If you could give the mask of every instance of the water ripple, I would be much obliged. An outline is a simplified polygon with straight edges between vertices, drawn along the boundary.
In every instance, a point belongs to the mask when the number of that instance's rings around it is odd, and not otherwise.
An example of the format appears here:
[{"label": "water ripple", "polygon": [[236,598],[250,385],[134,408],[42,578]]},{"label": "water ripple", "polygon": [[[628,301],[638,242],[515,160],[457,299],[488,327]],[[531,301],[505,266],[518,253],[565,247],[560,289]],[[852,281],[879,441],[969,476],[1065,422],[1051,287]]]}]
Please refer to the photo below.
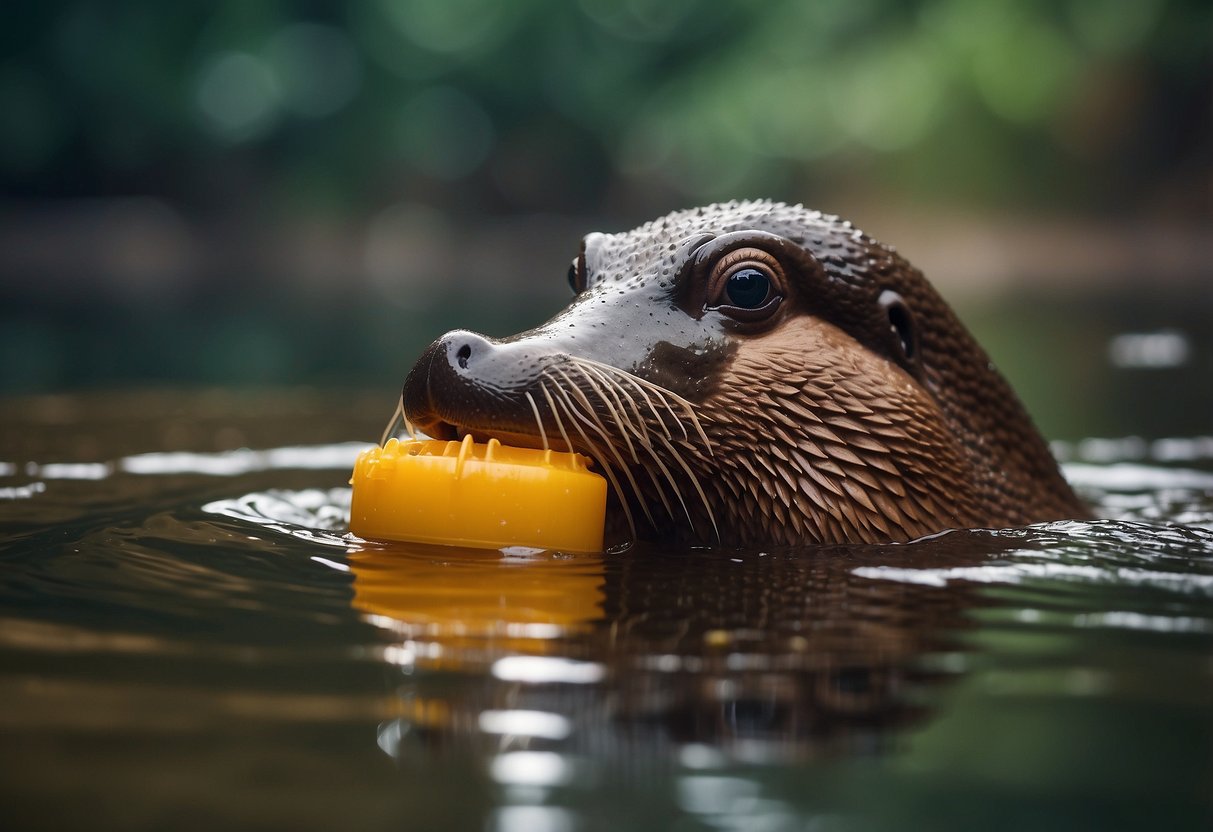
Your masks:
[{"label": "water ripple", "polygon": [[260,450],[243,449],[214,453],[149,453],[125,457],[117,463],[123,472],[140,475],[197,474],[213,476],[236,476],[254,472],[289,469],[308,470],[351,470],[358,454],[369,446],[365,443],[350,442],[330,445],[292,446]]},{"label": "water ripple", "polygon": [[274,530],[283,534],[327,546],[349,548],[350,539],[344,530],[348,524],[351,491],[348,487],[335,489],[274,490],[250,493],[237,498],[213,501],[202,506],[203,512],[222,516]]}]

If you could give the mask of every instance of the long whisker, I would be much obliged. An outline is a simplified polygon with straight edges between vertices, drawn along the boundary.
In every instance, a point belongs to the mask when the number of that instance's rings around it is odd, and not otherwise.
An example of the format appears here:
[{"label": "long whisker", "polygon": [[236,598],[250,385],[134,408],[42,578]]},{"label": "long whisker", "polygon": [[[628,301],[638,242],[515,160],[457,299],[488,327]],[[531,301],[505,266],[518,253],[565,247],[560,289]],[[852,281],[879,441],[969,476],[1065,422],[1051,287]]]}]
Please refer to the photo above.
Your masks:
[{"label": "long whisker", "polygon": [[601,386],[596,382],[592,376],[581,367],[576,367],[586,382],[595,392],[615,422],[620,428],[620,433],[629,451],[634,463],[639,464],[639,459],[635,448],[632,443],[630,434],[635,433],[639,436],[638,428],[631,424],[630,419],[625,419],[622,404],[615,396],[615,400],[619,405],[618,409],[614,406]]},{"label": "long whisker", "polygon": [[[685,473],[694,487],[713,527],[714,534],[718,544],[720,541],[720,534],[711,505],[706,496],[699,479],[684,459],[682,455],[669,440],[665,440],[659,437],[674,459]],[[671,484],[677,489],[677,482],[666,472]],[[655,460],[658,455],[654,454]]]},{"label": "long whisker", "polygon": [[573,452],[573,446],[565,429],[555,402],[552,397],[546,385],[540,381],[540,387],[543,394],[556,421],[559,430],[568,451]]},{"label": "long whisker", "polygon": [[[609,436],[609,432],[583,390],[579,387],[569,375],[560,368],[552,368],[563,380],[565,385],[557,385],[557,391],[567,397],[570,393],[574,395],[584,410],[582,415],[586,416],[594,422],[598,431],[605,439]],[[619,458],[620,465],[624,464],[622,458]]]},{"label": "long whisker", "polygon": [[[632,510],[628,504],[627,495],[615,474],[615,469],[611,464],[607,455],[586,433],[573,417],[577,415],[575,411],[570,411],[565,404],[565,415],[569,415],[569,421],[580,435],[587,447],[603,466],[603,471],[611,481],[627,519],[627,523],[632,532],[632,538],[636,537],[636,524],[632,517]],[[620,463],[620,470],[630,486],[634,495],[650,525],[656,527],[656,523],[648,506],[640,495],[640,489],[632,475],[631,469],[624,463]],[[607,449],[614,453],[614,449],[608,441]]]},{"label": "long whisker", "polygon": [[[618,404],[620,413],[625,410],[621,397],[625,398],[631,406],[636,419],[622,419],[615,413],[616,422],[620,425],[624,438],[632,452],[633,460],[646,474],[654,487],[654,491],[662,503],[668,515],[673,519],[675,515],[674,509],[666,496],[662,481],[650,466],[642,466],[634,448],[628,440],[628,432],[632,433],[644,449],[652,456],[666,478],[667,483],[673,485],[676,495],[682,503],[681,495],[678,491],[676,483],[657,455],[649,435],[651,429],[642,417],[631,396],[619,386],[619,382],[603,373],[596,368],[588,365],[575,367],[579,373],[592,385],[599,396],[603,397],[603,390],[588,376],[591,372],[597,375]],[[668,435],[668,431],[658,417],[657,421]],[[690,517],[683,502],[683,511]],[[609,405],[604,398],[604,404]]]},{"label": "long whisker", "polygon": [[[578,428],[581,435],[591,453],[601,466],[605,475],[617,494],[628,525],[633,543],[637,538],[637,532],[633,516],[630,509],[626,495],[622,489],[609,461],[596,445]],[[548,390],[546,385],[541,382],[540,386],[567,447],[572,451],[573,446],[569,439],[560,416],[560,409]],[[569,421],[573,422],[571,412]]]},{"label": "long whisker", "polygon": [[409,418],[403,407],[403,392],[400,401],[400,405],[401,415],[407,432],[411,440],[417,441],[418,437],[418,434],[413,424]]},{"label": "long whisker", "polygon": [[538,429],[541,437],[543,449],[546,451],[549,450],[549,445],[545,430],[538,408],[534,399],[529,391],[524,394],[529,403],[535,418]]},{"label": "long whisker", "polygon": [[671,413],[685,434],[685,430],[669,402],[671,399],[681,407],[691,421],[699,438],[703,443],[709,454],[713,455],[712,445],[700,421],[694,405],[689,401],[668,389],[614,366],[582,357],[573,357],[571,361],[594,367],[640,388],[645,388],[656,394]]},{"label": "long whisker", "polygon": [[610,365],[584,358],[571,357],[572,363],[595,369],[602,374],[628,382],[641,393],[658,423],[669,438],[673,438],[665,421],[645,390],[652,391],[658,398],[661,405],[686,439],[690,436],[678,415],[665,394],[676,395],[661,387]]},{"label": "long whisker", "polygon": [[[657,424],[668,439],[672,439],[673,435],[644,386],[633,384],[636,390],[643,399],[649,411],[653,416],[653,421]],[[602,377],[611,379],[611,383],[623,392],[622,384],[618,379],[603,371],[599,366],[588,364],[581,368],[583,371],[590,369],[597,373]],[[668,402],[662,401],[666,409],[671,415],[682,431],[684,438],[688,437],[686,430],[679,422],[678,418],[669,407]],[[643,424],[647,424],[637,411],[637,419]],[[628,399],[635,405],[635,400],[631,395],[625,393]],[[632,381],[624,373],[624,381]]]},{"label": "long whisker", "polygon": [[[616,465],[651,525],[657,526],[632,469],[625,461],[623,451],[648,476],[655,494],[672,520],[677,515],[667,493],[673,496],[693,530],[697,525],[683,492],[682,474],[689,480],[719,543],[720,535],[714,512],[701,482],[686,458],[687,452],[713,454],[713,448],[693,403],[672,391],[619,368],[590,359],[571,356],[563,366],[550,366],[543,371],[554,390],[542,381],[540,387],[567,446],[572,447],[561,413],[601,464],[621,500],[634,535],[635,528]],[[536,403],[528,396],[542,435],[546,438]],[[638,449],[643,448],[653,463],[642,465]],[[671,433],[670,420],[676,425],[682,436]]]},{"label": "long whisker", "polygon": [[[650,442],[648,436],[649,428],[640,412],[633,396],[624,389],[618,380],[590,365],[577,365],[576,369],[589,380],[590,373],[596,376],[602,383],[623,412],[630,409],[632,415],[626,421],[639,441],[646,444]],[[663,431],[666,426],[662,425]]]},{"label": "long whisker", "polygon": [[[564,400],[566,414],[570,416],[570,422],[588,444],[592,444],[579,422],[592,429],[601,436],[606,448],[615,459],[631,487],[649,522],[656,528],[656,523],[646,503],[642,497],[642,493],[630,469],[619,453],[609,434],[596,418],[592,419],[575,407],[567,390],[558,384],[555,389],[558,396]],[[566,380],[589,408],[590,404],[581,391],[572,384],[572,380],[565,375]],[[626,501],[621,490],[621,501]],[[590,416],[594,416],[591,406]]]},{"label": "long whisker", "polygon": [[[656,448],[650,446],[647,450],[664,478],[664,483],[673,492],[693,530],[694,526],[694,521],[689,511],[680,488],[668,468],[658,454]],[[658,481],[656,474],[647,466],[643,466],[653,481],[659,495],[671,518],[676,520],[675,512],[664,494],[662,483]],[[668,440],[659,437],[662,441],[668,448]]]},{"label": "long whisker", "polygon": [[381,447],[385,445],[388,439],[395,431],[400,420],[404,418],[403,409],[403,393],[398,401],[390,420],[384,430],[379,444]]}]

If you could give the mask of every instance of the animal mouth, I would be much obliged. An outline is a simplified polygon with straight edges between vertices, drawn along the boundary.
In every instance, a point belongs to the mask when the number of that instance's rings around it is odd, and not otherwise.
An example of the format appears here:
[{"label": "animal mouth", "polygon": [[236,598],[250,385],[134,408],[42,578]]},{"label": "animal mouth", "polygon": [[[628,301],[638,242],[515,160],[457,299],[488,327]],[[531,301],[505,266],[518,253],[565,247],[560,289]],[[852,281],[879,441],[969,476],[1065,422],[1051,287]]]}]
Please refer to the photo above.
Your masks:
[{"label": "animal mouth", "polygon": [[470,435],[476,443],[496,439],[506,445],[556,451],[575,451],[591,458],[610,483],[635,539],[636,529],[630,506],[638,507],[654,530],[661,527],[652,510],[661,508],[673,520],[684,515],[694,529],[693,507],[711,528],[703,531],[720,540],[712,507],[692,463],[694,459],[712,456],[712,446],[699,419],[696,406],[671,390],[614,367],[581,357],[564,356],[562,361],[545,366],[527,388],[513,392],[513,404],[496,406],[490,401],[460,409],[451,404],[458,399],[435,400],[433,388],[427,385],[427,396],[411,414],[405,411],[403,395],[383,440],[392,435],[401,420],[413,437],[419,432],[442,441],[458,441]]},{"label": "animal mouth", "polygon": [[491,439],[496,439],[504,445],[542,450],[551,449],[557,451],[582,450],[575,448],[570,448],[558,437],[547,437],[545,446],[545,438],[535,433],[495,429],[487,430],[443,420],[439,420],[420,428],[421,432],[433,439],[448,441],[454,440],[458,441],[470,435],[476,443],[485,443]]}]

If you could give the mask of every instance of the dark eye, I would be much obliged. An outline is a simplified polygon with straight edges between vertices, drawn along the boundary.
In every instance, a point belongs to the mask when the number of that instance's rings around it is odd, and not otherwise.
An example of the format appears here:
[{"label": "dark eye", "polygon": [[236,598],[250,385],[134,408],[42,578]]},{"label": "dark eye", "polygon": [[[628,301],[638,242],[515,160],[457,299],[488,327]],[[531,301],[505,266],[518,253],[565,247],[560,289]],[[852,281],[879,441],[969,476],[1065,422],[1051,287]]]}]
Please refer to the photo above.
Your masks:
[{"label": "dark eye", "polygon": [[575,258],[569,268],[567,277],[570,288],[575,294],[579,293],[579,276],[578,259]]},{"label": "dark eye", "polygon": [[785,298],[786,282],[781,264],[771,253],[755,247],[744,247],[727,251],[716,260],[707,282],[705,310],[715,310],[739,323],[753,327],[772,319]]},{"label": "dark eye", "polygon": [[725,287],[725,294],[730,305],[744,309],[756,309],[763,305],[766,301],[770,292],[771,282],[767,274],[757,268],[741,268],[728,277]]}]

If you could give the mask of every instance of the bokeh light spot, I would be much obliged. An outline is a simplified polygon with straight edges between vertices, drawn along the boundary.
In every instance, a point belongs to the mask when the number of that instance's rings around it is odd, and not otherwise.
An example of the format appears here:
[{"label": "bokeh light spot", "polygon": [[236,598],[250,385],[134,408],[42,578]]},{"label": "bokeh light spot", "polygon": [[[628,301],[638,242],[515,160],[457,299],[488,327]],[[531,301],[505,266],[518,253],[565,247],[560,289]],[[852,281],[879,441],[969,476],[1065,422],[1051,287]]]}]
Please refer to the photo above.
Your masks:
[{"label": "bokeh light spot", "polygon": [[315,118],[329,116],[345,107],[358,91],[362,80],[362,67],[354,46],[346,34],[335,27],[310,23],[295,23],[281,29],[271,40],[267,49],[267,57],[281,83],[285,106],[298,115]]},{"label": "bokeh light spot", "polygon": [[397,133],[402,153],[412,167],[435,178],[453,180],[468,174],[484,161],[495,144],[495,131],[490,117],[474,99],[454,88],[441,86],[424,90],[406,103],[400,114]]},{"label": "bokeh light spot", "polygon": [[522,3],[502,3],[497,0],[413,0],[409,2],[394,0],[381,0],[380,6],[384,14],[399,31],[413,44],[431,52],[446,53],[460,53],[487,47],[505,37],[512,27],[508,25]]},{"label": "bokeh light spot", "polygon": [[227,52],[219,55],[204,68],[197,87],[196,104],[214,133],[225,140],[235,143],[259,137],[269,130],[277,119],[281,102],[281,87],[274,73],[268,65],[254,55],[244,52]]}]

